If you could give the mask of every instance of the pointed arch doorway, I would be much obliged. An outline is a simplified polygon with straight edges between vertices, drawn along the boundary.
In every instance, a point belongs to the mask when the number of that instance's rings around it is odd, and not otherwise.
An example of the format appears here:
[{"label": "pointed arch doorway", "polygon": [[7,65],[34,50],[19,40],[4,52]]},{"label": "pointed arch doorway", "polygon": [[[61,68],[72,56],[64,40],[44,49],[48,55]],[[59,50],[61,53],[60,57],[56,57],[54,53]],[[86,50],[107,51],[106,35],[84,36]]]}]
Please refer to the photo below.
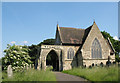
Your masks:
[{"label": "pointed arch doorway", "polygon": [[54,50],[51,50],[48,54],[46,58],[46,66],[52,66],[53,69],[51,70],[55,71],[59,71],[59,58],[57,54]]}]

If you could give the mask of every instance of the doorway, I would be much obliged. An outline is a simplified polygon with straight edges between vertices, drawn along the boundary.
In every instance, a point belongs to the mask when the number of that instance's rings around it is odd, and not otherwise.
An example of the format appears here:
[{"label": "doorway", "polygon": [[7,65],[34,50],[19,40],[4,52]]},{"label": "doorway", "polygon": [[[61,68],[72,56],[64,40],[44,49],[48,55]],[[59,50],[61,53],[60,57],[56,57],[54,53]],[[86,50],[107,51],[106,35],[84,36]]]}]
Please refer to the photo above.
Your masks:
[{"label": "doorway", "polygon": [[51,50],[48,54],[46,58],[46,66],[48,67],[52,67],[52,71],[59,71],[59,59],[57,53],[53,50]]}]

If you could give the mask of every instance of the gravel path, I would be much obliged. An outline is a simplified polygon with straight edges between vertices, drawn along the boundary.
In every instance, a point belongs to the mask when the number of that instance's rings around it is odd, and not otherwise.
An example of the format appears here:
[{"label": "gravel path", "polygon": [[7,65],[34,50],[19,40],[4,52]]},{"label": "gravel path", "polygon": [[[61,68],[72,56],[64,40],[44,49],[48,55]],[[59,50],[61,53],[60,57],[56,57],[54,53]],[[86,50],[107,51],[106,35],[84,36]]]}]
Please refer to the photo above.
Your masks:
[{"label": "gravel path", "polygon": [[80,77],[67,74],[60,72],[54,72],[56,76],[57,81],[88,81]]}]

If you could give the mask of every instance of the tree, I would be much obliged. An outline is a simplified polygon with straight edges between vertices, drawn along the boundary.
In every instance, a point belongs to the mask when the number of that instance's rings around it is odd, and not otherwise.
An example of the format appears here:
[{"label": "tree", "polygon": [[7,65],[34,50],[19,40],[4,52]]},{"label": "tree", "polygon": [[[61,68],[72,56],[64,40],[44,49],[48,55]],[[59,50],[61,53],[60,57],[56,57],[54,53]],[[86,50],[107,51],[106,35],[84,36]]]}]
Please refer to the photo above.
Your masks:
[{"label": "tree", "polygon": [[12,46],[8,44],[7,47],[8,48],[4,50],[5,53],[5,57],[2,58],[2,63],[3,69],[5,69],[6,70],[8,66],[8,65],[12,65],[12,69],[16,71],[18,71],[22,70],[25,66],[29,66],[29,64],[32,64],[31,60],[29,59],[31,59],[29,55],[28,54],[29,48],[26,46],[18,46],[14,44],[13,46]]},{"label": "tree", "polygon": [[29,51],[29,55],[31,58],[32,63],[35,64],[35,59],[37,58],[38,54],[37,55],[39,46],[37,45],[33,45],[33,44],[30,46],[28,46],[30,50]]},{"label": "tree", "polygon": [[37,45],[40,46],[42,45],[40,44],[50,45],[54,45],[55,41],[55,39],[47,39],[42,42]]},{"label": "tree", "polygon": [[114,40],[112,36],[108,33],[104,31],[101,32],[105,39],[107,39],[109,37],[110,40],[115,50],[116,57],[115,55],[116,58],[116,61],[119,62],[120,62],[119,54],[120,52],[120,41],[116,40]]},{"label": "tree", "polygon": [[40,44],[34,45],[33,44],[30,46],[28,46],[30,50],[29,53],[29,54],[31,58],[32,63],[35,64],[35,61],[38,56],[38,51],[41,51],[37,49],[40,48],[42,44],[49,45],[54,45],[55,41],[55,39],[45,39],[47,40],[43,40],[43,42],[38,43]]}]

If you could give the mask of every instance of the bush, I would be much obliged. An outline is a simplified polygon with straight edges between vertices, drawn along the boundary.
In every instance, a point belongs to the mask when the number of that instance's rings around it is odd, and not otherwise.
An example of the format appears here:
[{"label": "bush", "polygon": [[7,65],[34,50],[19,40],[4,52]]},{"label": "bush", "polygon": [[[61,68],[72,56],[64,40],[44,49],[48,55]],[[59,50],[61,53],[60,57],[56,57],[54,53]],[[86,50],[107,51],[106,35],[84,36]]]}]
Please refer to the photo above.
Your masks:
[{"label": "bush", "polygon": [[8,65],[12,65],[12,69],[15,71],[19,71],[24,70],[22,69],[26,66],[29,66],[29,64],[33,64],[32,63],[28,54],[29,48],[26,46],[18,46],[14,44],[13,46],[12,46],[8,44],[7,47],[7,48],[5,51],[4,49],[5,55],[6,56],[2,58],[2,62],[3,70],[6,70],[8,66]]}]

